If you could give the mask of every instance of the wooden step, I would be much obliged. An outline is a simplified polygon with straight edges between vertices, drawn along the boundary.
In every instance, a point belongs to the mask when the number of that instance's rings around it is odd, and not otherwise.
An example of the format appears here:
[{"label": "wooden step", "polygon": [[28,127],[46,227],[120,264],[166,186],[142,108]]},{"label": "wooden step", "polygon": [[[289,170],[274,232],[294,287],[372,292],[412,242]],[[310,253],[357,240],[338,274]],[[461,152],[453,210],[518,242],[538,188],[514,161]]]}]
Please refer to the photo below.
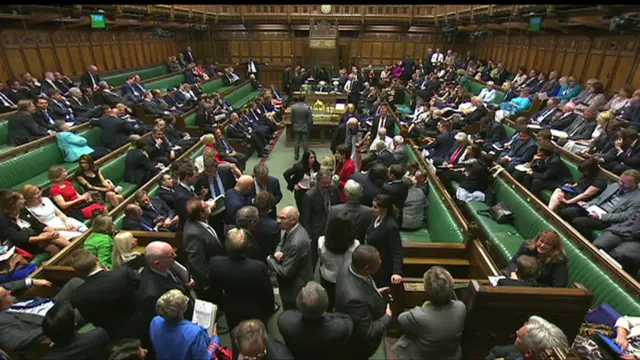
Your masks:
[{"label": "wooden step", "polygon": [[468,259],[450,258],[428,258],[408,257],[404,257],[404,261],[403,261],[405,265],[429,265],[452,266],[470,266],[470,263]]}]

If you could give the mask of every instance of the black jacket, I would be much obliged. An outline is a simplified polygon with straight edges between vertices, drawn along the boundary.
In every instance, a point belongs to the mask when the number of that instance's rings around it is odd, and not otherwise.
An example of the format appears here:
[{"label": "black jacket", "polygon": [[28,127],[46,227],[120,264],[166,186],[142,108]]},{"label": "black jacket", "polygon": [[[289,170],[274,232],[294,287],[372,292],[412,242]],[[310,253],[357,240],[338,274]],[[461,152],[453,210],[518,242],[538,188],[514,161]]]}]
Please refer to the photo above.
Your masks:
[{"label": "black jacket", "polygon": [[554,154],[546,159],[540,159],[532,162],[531,168],[534,172],[530,175],[535,179],[541,180],[546,182],[553,181],[561,183],[569,183],[573,181],[570,171],[558,154]]},{"label": "black jacket", "polygon": [[274,312],[274,296],[266,264],[258,260],[244,258],[240,259],[232,259],[226,256],[215,256],[209,262],[209,279],[210,293],[214,302],[223,308],[227,319],[227,325],[231,329],[244,320],[255,318],[260,319],[266,324],[269,318]]},{"label": "black jacket", "polygon": [[119,148],[130,142],[130,136],[136,132],[135,127],[126,120],[112,116],[103,116],[98,119],[97,123],[102,129],[102,145],[110,150],[114,150]]},{"label": "black jacket", "polygon": [[197,289],[204,290],[210,285],[209,278],[209,261],[215,256],[220,256],[225,255],[225,250],[223,244],[223,239],[218,239],[217,234],[212,233],[201,224],[187,219],[184,226],[182,235],[183,237],[182,246],[187,258],[187,266],[195,281]]},{"label": "black jacket", "polygon": [[104,347],[108,345],[111,341],[109,336],[103,328],[99,327],[83,333],[76,332],[70,344],[62,346],[54,343],[47,350],[47,354],[41,360],[66,360],[70,359],[79,360],[91,360],[95,359],[95,354],[103,351]]},{"label": "black jacket", "polygon": [[377,273],[373,275],[374,280],[378,288],[391,285],[391,278],[393,274],[402,275],[403,259],[402,241],[401,241],[399,228],[396,222],[391,216],[387,216],[378,227],[374,227],[375,219],[370,223],[365,240],[365,244],[373,246],[379,251],[382,262],[380,268]]},{"label": "black jacket", "polygon": [[33,216],[24,207],[20,213],[20,218],[26,221],[30,224],[30,228],[22,228],[16,223],[15,219],[11,218],[4,214],[0,214],[0,239],[6,239],[13,245],[34,254],[38,253],[42,251],[38,245],[29,242],[29,238],[33,236],[37,236],[41,234],[46,225],[41,222]]},{"label": "black jacket", "polygon": [[97,86],[98,84],[101,80],[99,74],[93,75],[94,82],[92,82],[91,77],[87,71],[86,71],[80,75],[80,87],[83,88]]},{"label": "black jacket", "polygon": [[148,159],[142,150],[138,149],[133,149],[127,152],[125,160],[125,166],[124,181],[138,185],[142,185],[148,181],[159,172],[159,168],[156,167],[156,163]]},{"label": "black jacket", "polygon": [[174,210],[175,210],[180,219],[180,223],[181,225],[185,223],[187,219],[187,211],[186,206],[188,201],[192,198],[196,196],[196,192],[191,192],[184,187],[184,186],[180,184],[176,184],[174,188],[174,202],[175,206]]},{"label": "black jacket", "polygon": [[337,188],[332,186],[330,189],[324,190],[328,192],[328,196],[330,200],[330,205],[326,207],[319,188],[315,186],[305,193],[304,199],[302,205],[302,211],[300,211],[300,223],[307,231],[311,240],[314,241],[324,234],[328,217],[328,211],[331,205],[335,205],[340,203],[339,196],[339,192]]},{"label": "black jacket", "polygon": [[[310,320],[304,318],[300,312],[296,310],[289,310],[283,312],[278,319],[278,328],[286,344],[296,359],[314,360],[337,359],[346,359],[345,353],[353,328],[353,323],[351,319],[348,315],[337,313],[328,313],[324,315],[319,319]],[[308,340],[313,338],[313,342]]]},{"label": "black jacket", "polygon": [[550,128],[557,130],[562,130],[562,131],[571,125],[575,119],[578,115],[579,114],[573,113],[569,114],[565,116],[564,117],[565,114],[559,112],[555,114],[553,118],[549,123]]},{"label": "black jacket", "polygon": [[128,267],[124,266],[112,271],[101,271],[86,278],[84,283],[75,290],[71,298],[71,303],[80,313],[83,319],[107,330],[111,341],[130,337],[137,338],[138,334],[135,326],[137,303],[136,295],[138,284],[137,276]]},{"label": "black jacket", "polygon": [[162,198],[158,196],[156,192],[156,196],[150,197],[152,207],[146,208],[142,207],[142,214],[141,216],[143,220],[150,224],[155,224],[155,219],[159,217],[163,217],[166,219],[175,217],[175,211],[168,206]]},{"label": "black jacket", "polygon": [[[227,190],[228,190],[236,186],[236,181],[230,168],[223,169],[218,167],[218,175],[221,179],[223,188],[222,193],[217,195],[225,194]],[[215,197],[213,192],[210,188],[209,180],[207,175],[205,173],[201,173],[198,177],[194,186],[197,195],[201,195],[204,189],[209,189],[209,196],[204,200],[207,200]],[[213,179],[215,180],[214,185],[217,184],[217,180]]]},{"label": "black jacket", "polygon": [[175,204],[175,191],[172,189],[167,189],[161,186],[156,192],[156,196],[161,199],[164,203],[166,203],[168,207],[177,213],[176,207]]},{"label": "black jacket", "polygon": [[[395,135],[395,121],[393,117],[391,115],[387,114],[385,121],[385,127],[387,131],[387,136],[393,138]],[[378,129],[381,117],[377,116],[374,120],[370,131],[370,135],[372,139],[376,138],[378,134]]]},{"label": "black jacket", "polygon": [[287,183],[287,188],[289,191],[293,191],[295,186],[299,181],[303,179],[304,175],[304,168],[302,164],[298,162],[294,164],[291,168],[287,169],[283,174],[284,179]]},{"label": "black jacket", "polygon": [[51,111],[47,110],[48,116],[49,114],[50,120],[45,114],[45,112],[40,109],[38,109],[32,114],[33,118],[40,127],[45,128],[49,130],[55,130],[55,125],[52,121],[56,120]]},{"label": "black jacket", "polygon": [[347,260],[339,271],[336,280],[336,295],[335,312],[347,314],[353,321],[353,331],[344,357],[348,359],[368,359],[374,354],[383,338],[385,331],[391,321],[391,317],[385,314],[387,301],[371,284],[353,274],[349,268],[351,261]]},{"label": "black jacket", "polygon": [[36,122],[31,114],[27,112],[19,112],[9,117],[8,123],[9,140],[12,145],[17,146],[39,139],[48,135],[47,129],[41,126]]},{"label": "black jacket", "polygon": [[374,183],[368,176],[363,174],[359,172],[357,172],[352,175],[350,179],[354,180],[363,186],[363,192],[362,196],[360,200],[360,204],[371,207],[373,199],[381,192],[381,189],[384,184],[379,185]]},{"label": "black jacket", "polygon": [[[399,213],[397,218],[402,219],[402,210],[407,197],[409,189],[405,183],[400,180],[394,182],[390,182],[382,186],[380,193],[383,194],[387,194],[391,196],[394,205],[397,209]],[[398,224],[401,226],[401,223]]]},{"label": "black jacket", "polygon": [[466,124],[470,124],[478,122],[484,117],[486,116],[488,112],[487,108],[483,105],[480,105],[476,107],[476,108],[473,112],[469,114],[464,116],[461,121],[465,123]]}]

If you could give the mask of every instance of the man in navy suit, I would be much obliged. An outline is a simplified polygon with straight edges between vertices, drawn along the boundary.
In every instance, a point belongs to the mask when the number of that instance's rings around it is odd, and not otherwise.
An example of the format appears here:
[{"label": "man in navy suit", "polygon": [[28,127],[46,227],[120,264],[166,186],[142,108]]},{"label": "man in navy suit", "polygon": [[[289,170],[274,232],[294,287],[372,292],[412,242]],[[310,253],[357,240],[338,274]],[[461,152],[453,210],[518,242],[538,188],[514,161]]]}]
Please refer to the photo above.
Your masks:
[{"label": "man in navy suit", "polygon": [[123,229],[133,231],[158,231],[153,222],[149,222],[142,217],[143,212],[140,206],[136,204],[128,204],[125,209],[125,217],[123,221]]},{"label": "man in navy suit", "polygon": [[175,210],[179,217],[180,221],[180,226],[183,226],[187,219],[187,202],[192,198],[197,196],[193,185],[196,183],[198,174],[194,165],[188,163],[181,166],[178,171],[178,177],[179,181],[174,190],[174,196]]},{"label": "man in navy suit", "polygon": [[177,231],[179,220],[178,216],[175,213],[161,198],[156,196],[150,197],[145,190],[140,190],[136,192],[135,197],[137,203],[140,207],[142,211],[141,218],[147,223],[156,225],[160,228],[167,229],[170,231]]},{"label": "man in navy suit", "polygon": [[236,164],[240,170],[244,172],[246,166],[247,156],[241,153],[238,153],[235,149],[229,142],[227,138],[222,134],[222,131],[219,127],[214,130],[214,135],[216,139],[215,145],[217,150],[220,154],[223,160]]},{"label": "man in navy suit", "polygon": [[264,191],[271,193],[274,197],[274,201],[269,216],[276,220],[276,206],[281,200],[283,196],[278,179],[269,175],[269,170],[266,165],[258,164],[253,167],[253,177],[255,180],[255,186],[251,193],[251,197],[254,198],[260,193]]},{"label": "man in navy suit", "polygon": [[240,208],[247,205],[251,205],[252,199],[251,194],[254,187],[254,180],[252,176],[246,175],[242,175],[237,181],[236,186],[233,188],[228,190],[225,195],[226,221],[227,225],[236,225],[236,214]]},{"label": "man in navy suit", "polygon": [[258,209],[259,217],[255,232],[254,231],[258,244],[263,255],[262,260],[265,260],[267,256],[276,252],[277,246],[281,239],[281,228],[278,222],[274,220],[270,213],[274,211],[272,209],[274,206],[275,200],[272,194],[266,191],[264,192],[260,192],[255,198],[253,204]]},{"label": "man in navy suit", "polygon": [[139,102],[143,101],[144,91],[140,91],[140,90],[135,84],[136,75],[130,75],[129,77],[122,86],[122,94],[123,98],[135,103],[139,103]]},{"label": "man in navy suit", "polygon": [[[198,175],[195,185],[196,193],[206,201],[210,199],[214,199],[221,195],[224,195],[228,190],[233,188],[236,182],[234,177],[230,168],[220,169],[216,160],[212,158],[207,158],[204,162],[204,172]],[[225,208],[214,208],[211,213],[208,220],[209,225],[215,230],[219,238],[223,238],[224,232]]]},{"label": "man in navy suit", "polygon": [[395,125],[394,118],[388,115],[388,107],[385,105],[381,105],[379,111],[380,109],[380,116],[376,117],[372,125],[370,132],[370,138],[375,139],[378,133],[379,127],[385,127],[387,130],[387,136],[394,138],[395,134]]}]

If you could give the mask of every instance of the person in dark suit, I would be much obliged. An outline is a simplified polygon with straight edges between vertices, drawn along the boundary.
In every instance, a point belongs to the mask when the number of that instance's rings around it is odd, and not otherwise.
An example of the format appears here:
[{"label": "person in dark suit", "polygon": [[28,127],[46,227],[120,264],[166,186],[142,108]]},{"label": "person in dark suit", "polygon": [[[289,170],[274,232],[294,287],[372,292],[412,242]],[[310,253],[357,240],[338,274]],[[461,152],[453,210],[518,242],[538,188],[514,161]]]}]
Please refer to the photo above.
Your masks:
[{"label": "person in dark suit", "polygon": [[71,88],[68,93],[67,100],[71,109],[76,117],[86,120],[99,117],[102,113],[100,109],[93,103],[88,103],[84,101],[81,89],[75,88]]},{"label": "person in dark suit", "polygon": [[381,187],[380,194],[388,194],[391,198],[394,205],[398,213],[396,219],[398,227],[402,227],[402,216],[404,204],[407,198],[409,190],[407,186],[402,180],[404,174],[404,170],[400,165],[396,164],[389,167],[388,174],[389,182]]},{"label": "person in dark suit", "polygon": [[130,142],[130,136],[135,133],[139,132],[131,123],[117,116],[118,110],[116,109],[108,109],[107,107],[108,114],[99,118],[96,123],[96,124],[102,128],[101,141],[101,145],[111,150],[117,149],[125,145]]},{"label": "person in dark suit", "polygon": [[225,255],[224,246],[213,228],[207,224],[207,220],[212,212],[206,202],[198,198],[193,198],[187,202],[187,210],[188,218],[184,225],[183,232],[183,249],[186,254],[187,260],[187,267],[193,276],[196,283],[196,292],[199,298],[209,298],[207,293],[210,286],[208,266],[210,259],[215,256]]},{"label": "person in dark suit", "polygon": [[30,100],[30,97],[26,88],[23,87],[17,79],[15,79],[8,82],[9,89],[4,93],[13,104],[18,104],[22,100]]},{"label": "person in dark suit", "polygon": [[507,136],[505,128],[501,123],[495,121],[494,116],[488,115],[481,119],[481,129],[478,139],[473,140],[477,144],[482,144],[482,150],[486,152],[495,151],[493,148],[493,144],[502,144],[507,140]]},{"label": "person in dark suit", "polygon": [[275,302],[273,290],[266,265],[262,261],[248,258],[246,254],[248,243],[247,235],[245,230],[236,228],[228,231],[225,240],[225,248],[228,256],[214,256],[209,263],[208,283],[212,301],[221,306],[226,316],[228,328],[232,329],[243,320],[252,319],[259,319],[266,325],[270,316],[275,312]]},{"label": "person in dark suit", "polygon": [[158,196],[150,197],[145,190],[138,190],[135,194],[136,203],[142,211],[141,218],[147,223],[162,229],[167,229],[170,231],[177,232],[177,227],[179,219],[173,210]]},{"label": "person in dark suit", "polygon": [[134,322],[137,305],[136,294],[138,284],[136,275],[128,267],[124,266],[112,271],[104,269],[97,260],[96,256],[87,249],[79,249],[71,256],[71,264],[75,270],[85,278],[85,282],[75,290],[71,298],[71,303],[80,313],[83,319],[98,327],[104,328],[112,341],[131,337],[135,338],[138,336]]},{"label": "person in dark suit", "polygon": [[353,331],[345,353],[345,359],[361,360],[368,359],[374,354],[383,338],[386,329],[391,322],[392,312],[387,300],[388,289],[377,289],[376,285],[371,277],[377,273],[381,264],[380,254],[375,247],[367,245],[360,245],[353,252],[350,261],[346,261],[338,273],[336,281],[336,301],[335,312],[347,314],[353,321]]},{"label": "person in dark suit", "polygon": [[145,92],[141,99],[140,104],[144,110],[145,114],[150,115],[157,117],[162,117],[162,116],[170,114],[170,112],[162,109],[157,103],[153,101],[153,95],[149,92]]},{"label": "person in dark suit", "polygon": [[258,193],[265,191],[270,193],[273,195],[274,201],[271,211],[269,214],[275,221],[276,217],[276,206],[281,200],[283,196],[280,185],[279,180],[274,177],[269,175],[269,170],[266,165],[258,164],[254,166],[252,175],[255,180],[255,186],[252,190],[250,197],[255,198]]},{"label": "person in dark suit", "polygon": [[273,338],[272,336],[267,334],[266,327],[262,322],[257,319],[250,319],[242,322],[231,332],[232,350],[233,354],[238,354],[237,358],[251,359],[272,360],[294,360],[293,356],[286,346]]},{"label": "person in dark suit", "polygon": [[9,141],[12,145],[17,146],[30,142],[49,135],[47,128],[40,126],[33,117],[33,115],[36,111],[36,107],[31,100],[23,100],[18,103],[18,108],[17,113],[9,117],[8,122]]},{"label": "person in dark suit", "polygon": [[379,111],[380,109],[380,116],[375,117],[370,131],[370,138],[373,139],[377,138],[378,131],[380,127],[385,127],[387,130],[387,136],[392,138],[396,135],[395,132],[395,123],[393,117],[388,115],[388,109],[386,105],[381,105]]},{"label": "person in dark suit", "polygon": [[356,150],[358,142],[358,133],[359,121],[357,117],[350,117],[347,121],[340,124],[335,131],[332,140],[330,147],[332,154],[335,154],[338,146],[342,144],[346,144],[350,150],[350,154]]},{"label": "person in dark suit", "polygon": [[308,139],[309,133],[313,124],[313,117],[311,109],[308,105],[302,102],[298,96],[294,96],[293,99],[294,104],[291,107],[291,121],[295,139],[294,156],[294,160],[298,161],[299,157],[300,147],[302,147],[304,153],[308,150]]},{"label": "person in dark suit", "polygon": [[553,117],[548,123],[547,127],[557,130],[563,131],[572,124],[578,115],[578,114],[574,112],[575,106],[572,102],[570,102],[561,107],[561,111],[556,112]]},{"label": "person in dark suit", "polygon": [[388,167],[398,163],[398,162],[393,154],[385,144],[384,142],[379,142],[375,144],[377,153],[375,159],[372,163],[378,163]]},{"label": "person in dark suit", "polygon": [[34,119],[39,126],[45,128],[49,130],[55,130],[55,119],[49,109],[49,106],[47,98],[41,97],[37,99],[36,104],[37,109],[32,115]]},{"label": "person in dark suit", "polygon": [[516,171],[515,167],[520,164],[523,164],[532,160],[537,151],[537,144],[530,129],[524,129],[520,131],[518,140],[512,145],[510,150],[502,152],[496,161],[499,165],[503,166],[508,172],[512,174]]},{"label": "person in dark suit", "polygon": [[350,221],[352,225],[353,237],[355,239],[364,240],[368,226],[373,220],[373,213],[370,207],[360,204],[360,201],[363,195],[363,191],[364,187],[353,179],[349,179],[344,186],[344,191],[346,198],[346,202],[343,204],[339,204],[331,206],[327,219],[327,225],[334,218],[343,213],[348,213]]},{"label": "person in dark suit", "polygon": [[177,214],[176,209],[175,202],[175,198],[174,181],[170,174],[166,173],[161,175],[160,182],[160,186],[156,192],[156,196],[162,200],[167,206]]},{"label": "person in dark suit", "polygon": [[88,67],[87,71],[80,75],[80,87],[84,88],[88,87],[95,91],[98,90],[98,85],[101,81],[100,77],[98,74],[99,71],[96,65],[92,65]]},{"label": "person in dark suit", "polygon": [[255,75],[255,79],[259,79],[259,66],[263,65],[268,66],[268,62],[261,62],[255,61],[251,56],[248,61],[240,63],[236,63],[237,66],[247,66],[247,77],[248,79],[251,75]]},{"label": "person in dark suit", "polygon": [[529,171],[525,172],[518,171],[513,174],[514,178],[520,182],[536,196],[540,197],[543,190],[552,190],[566,183],[572,183],[573,179],[567,166],[562,160],[559,155],[555,153],[555,146],[549,142],[545,141],[539,144],[538,149],[538,153],[533,157]]},{"label": "person in dark suit", "polygon": [[169,144],[165,136],[165,131],[158,125],[154,126],[152,136],[149,137],[147,141],[146,151],[150,161],[157,163],[161,163],[167,167],[173,159],[174,160],[177,156],[176,152]]},{"label": "person in dark suit", "polygon": [[326,227],[328,216],[331,206],[340,203],[338,187],[332,185],[332,174],[330,170],[326,169],[321,169],[317,174],[317,184],[306,193],[303,201],[301,215],[301,224],[307,230],[311,240],[311,248],[315,250],[310,252],[310,257],[312,268],[315,268],[318,258],[317,252],[318,244],[318,238],[325,234]]},{"label": "person in dark suit", "polygon": [[452,132],[450,123],[446,122],[440,122],[438,126],[439,134],[435,139],[427,139],[430,140],[427,144],[417,149],[424,150],[429,150],[431,159],[443,159],[453,146],[455,142],[455,133]]},{"label": "person in dark suit", "polygon": [[613,172],[616,174],[622,174],[624,171],[632,169],[640,169],[640,137],[637,131],[631,128],[626,128],[628,129],[621,130],[619,138],[614,143],[615,152],[612,148],[610,156],[603,157],[604,163],[604,168]]},{"label": "person in dark suit", "polygon": [[313,279],[313,268],[311,264],[310,253],[317,252],[310,249],[311,240],[306,230],[299,222],[299,212],[295,207],[287,206],[280,211],[278,220],[284,233],[281,241],[278,245],[274,254],[267,257],[267,263],[270,269],[274,271],[278,279],[279,289],[283,310],[294,309],[297,295],[307,282]]},{"label": "person in dark suit", "polygon": [[146,246],[145,253],[146,265],[143,269],[140,275],[140,281],[138,293],[139,328],[142,341],[144,348],[149,350],[148,358],[155,359],[155,355],[149,333],[149,326],[153,318],[157,315],[156,310],[156,302],[163,294],[170,290],[177,289],[190,299],[189,300],[184,317],[188,319],[192,319],[194,307],[194,301],[189,290],[193,288],[195,284],[185,267],[175,261],[176,255],[170,244],[162,241],[155,241],[150,243]]},{"label": "person in dark suit", "polygon": [[266,259],[267,256],[276,252],[277,245],[280,241],[281,233],[281,228],[277,221],[272,218],[270,214],[273,210],[273,204],[275,201],[273,195],[268,192],[260,192],[255,198],[254,205],[258,210],[258,219],[256,229],[252,231],[255,235],[258,245],[262,254],[261,260]]},{"label": "person in dark suit", "polygon": [[248,205],[239,209],[236,214],[236,225],[229,225],[229,229],[234,228],[239,228],[245,231],[248,244],[246,252],[247,258],[258,260],[265,262],[267,257],[273,254],[273,252],[267,252],[267,247],[263,248],[261,245],[263,239],[260,239],[257,233],[258,229],[259,215],[259,211],[256,206]]},{"label": "person in dark suit", "polygon": [[190,46],[187,46],[186,51],[183,53],[184,59],[185,60],[187,64],[196,63],[195,57],[194,56],[192,52],[192,50]]},{"label": "person in dark suit", "polygon": [[383,185],[387,183],[388,177],[388,169],[385,165],[378,163],[373,165],[366,175],[359,172],[354,173],[350,178],[362,185],[363,187],[362,197],[360,199],[360,204],[370,207],[372,206],[373,200],[380,192]]},{"label": "person in dark suit", "polygon": [[144,100],[144,94],[135,84],[136,79],[136,75],[132,73],[128,78],[122,85],[121,93],[123,97],[131,101],[131,102],[138,103]]},{"label": "person in dark suit", "polygon": [[[11,351],[22,350],[28,350],[30,346],[37,346],[44,337],[42,326],[44,319],[44,315],[10,311],[16,304],[11,293],[17,293],[28,289],[33,286],[40,287],[51,287],[52,285],[49,281],[42,279],[29,278],[27,279],[17,280],[6,282],[0,285],[0,348]],[[68,302],[76,288],[83,284],[84,280],[77,278],[72,278],[65,284],[55,297],[51,299],[43,298],[41,304],[31,308],[34,310],[41,310],[46,313],[46,306],[53,302]]]},{"label": "person in dark suit", "polygon": [[140,185],[144,184],[156,175],[160,170],[157,163],[149,159],[146,152],[147,144],[146,140],[143,138],[139,138],[133,142],[134,148],[128,151],[125,160],[125,166],[124,181],[135,184]]},{"label": "person in dark suit", "polygon": [[251,205],[252,197],[251,199],[251,194],[254,187],[254,178],[248,175],[242,175],[237,181],[235,187],[227,190],[225,194],[226,220],[226,225],[235,225],[236,221],[236,214],[239,209],[247,205]]},{"label": "person in dark suit", "polygon": [[318,283],[310,281],[301,290],[296,299],[297,310],[286,310],[278,317],[278,328],[285,342],[295,358],[311,360],[336,359],[345,359],[345,353],[353,328],[353,323],[349,315],[337,313],[327,313],[329,300],[325,289]]},{"label": "person in dark suit", "polygon": [[132,203],[127,205],[124,212],[125,216],[122,226],[123,230],[136,231],[147,231],[151,232],[158,231],[153,221],[149,221],[141,216],[144,214],[141,208],[138,204]]},{"label": "person in dark suit", "polygon": [[409,55],[405,55],[407,56],[403,59],[402,64],[404,71],[404,80],[407,81],[410,79],[414,72],[414,59]]},{"label": "person in dark suit", "polygon": [[77,118],[72,109],[69,102],[64,98],[60,90],[53,89],[50,94],[49,105],[48,109],[52,117],[56,120],[63,120],[66,122],[78,123],[87,121],[85,119],[81,119]]},{"label": "person in dark suit", "polygon": [[528,255],[520,255],[517,259],[515,273],[515,278],[506,278],[498,280],[497,285],[500,286],[513,286],[538,287],[537,280],[540,273],[538,262],[536,258]]},{"label": "person in dark suit", "polygon": [[400,283],[402,279],[403,253],[399,229],[400,228],[395,220],[396,214],[394,203],[395,198],[402,195],[391,196],[386,194],[380,194],[374,199],[372,208],[375,218],[370,224],[365,237],[364,242],[375,247],[380,253],[382,260],[380,271],[374,275],[374,279],[377,286],[382,287]]},{"label": "person in dark suit", "polygon": [[[542,354],[547,350],[560,349],[569,349],[570,347],[568,340],[562,329],[539,316],[534,315],[529,318],[520,329],[516,331],[516,339],[514,344],[505,346],[494,346],[485,360],[514,360],[543,358]],[[531,342],[530,339],[534,336],[542,341]],[[552,355],[548,358],[554,358]],[[531,334],[535,331],[535,335]]]},{"label": "person in dark suit", "polygon": [[533,115],[530,119],[532,123],[537,124],[543,127],[547,127],[547,126],[559,111],[558,106],[558,100],[554,98],[547,99],[546,107],[540,109],[537,113]]},{"label": "person in dark suit", "polygon": [[65,360],[69,359],[84,360],[90,360],[95,359],[95,354],[100,353],[110,342],[110,338],[106,330],[100,327],[95,328],[86,332],[80,333],[76,331],[76,312],[69,302],[61,302],[54,305],[46,314],[42,323],[42,329],[46,337],[53,342],[42,359],[45,360]]},{"label": "person in dark suit", "polygon": [[229,142],[227,138],[222,134],[222,130],[219,128],[214,129],[214,135],[216,138],[216,142],[215,146],[221,156],[223,160],[236,164],[240,170],[244,172],[246,167],[247,155],[237,152]]},{"label": "person in dark suit", "polygon": [[188,217],[187,212],[187,202],[191,199],[197,196],[194,187],[196,183],[198,175],[195,167],[189,163],[184,163],[178,170],[178,177],[179,181],[177,185],[174,186],[174,202],[175,206],[174,209],[178,215],[180,220],[180,228],[185,223]]},{"label": "person in dark suit", "polygon": [[291,98],[292,88],[292,86],[291,65],[286,65],[284,69],[283,76],[283,80],[282,84],[283,88],[283,92],[290,98]]},{"label": "person in dark suit", "polygon": [[[205,200],[214,199],[224,194],[236,185],[236,181],[230,168],[219,168],[218,162],[213,158],[206,158],[203,160],[204,166],[204,172],[198,175],[195,185],[195,190],[196,194]],[[225,207],[218,209],[213,209],[208,221],[215,231],[220,239],[224,236]]]}]

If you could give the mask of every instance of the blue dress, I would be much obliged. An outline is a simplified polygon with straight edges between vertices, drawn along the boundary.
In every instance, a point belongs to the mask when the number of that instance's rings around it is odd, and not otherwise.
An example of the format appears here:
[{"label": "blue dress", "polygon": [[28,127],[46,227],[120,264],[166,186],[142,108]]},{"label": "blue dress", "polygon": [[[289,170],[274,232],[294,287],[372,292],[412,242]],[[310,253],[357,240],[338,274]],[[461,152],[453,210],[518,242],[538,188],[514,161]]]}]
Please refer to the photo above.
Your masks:
[{"label": "blue dress", "polygon": [[156,356],[158,360],[174,360],[178,359],[191,360],[210,360],[214,359],[213,355],[209,349],[209,344],[212,340],[220,345],[220,340],[217,336],[211,339],[204,328],[187,320],[173,321],[168,321],[160,316],[155,316],[150,325],[150,334],[153,345],[156,351]]}]

